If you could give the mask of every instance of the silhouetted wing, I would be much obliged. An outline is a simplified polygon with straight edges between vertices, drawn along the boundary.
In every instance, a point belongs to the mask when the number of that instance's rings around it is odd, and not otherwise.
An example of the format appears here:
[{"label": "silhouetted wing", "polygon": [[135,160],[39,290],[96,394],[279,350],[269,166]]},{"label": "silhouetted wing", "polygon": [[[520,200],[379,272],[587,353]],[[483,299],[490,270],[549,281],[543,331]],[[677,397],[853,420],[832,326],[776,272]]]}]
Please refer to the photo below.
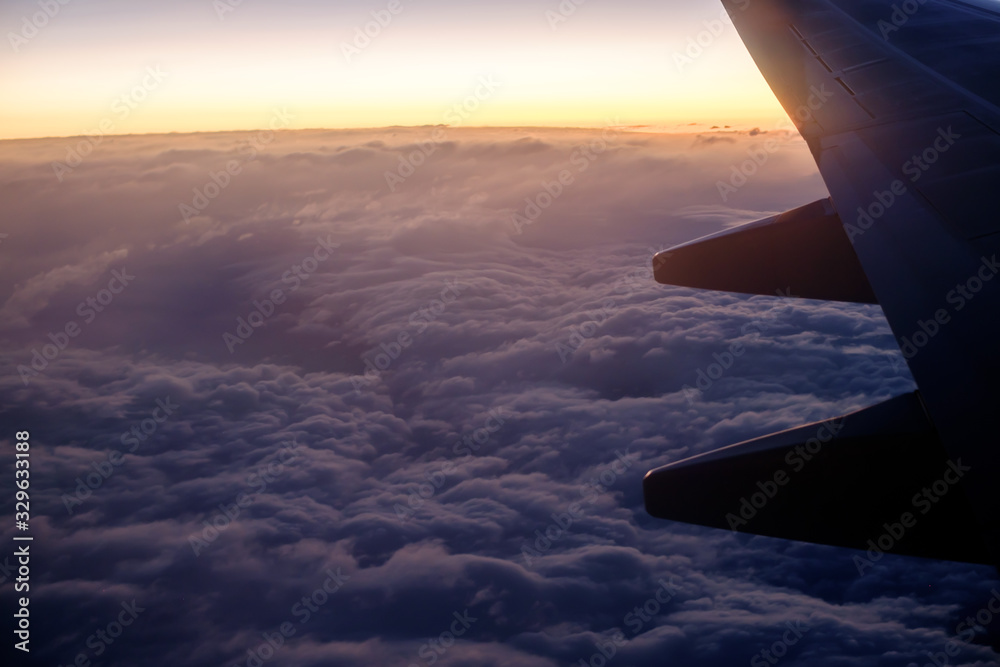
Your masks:
[{"label": "silhouetted wing", "polygon": [[[732,528],[718,512],[737,512],[742,498],[758,491],[770,464],[786,470],[791,479],[777,493],[795,497],[795,503],[769,501],[738,530],[864,548],[909,511],[916,523],[889,551],[1000,564],[1000,278],[1000,220],[995,201],[1000,178],[1000,3],[992,0],[722,0],[763,75],[808,144],[832,198],[800,210],[742,227],[662,253],[653,262],[659,282],[736,291],[880,303],[920,390],[904,410],[884,404],[869,411],[863,430],[825,442],[821,465],[795,474],[784,460],[789,438],[773,436],[651,471],[644,482],[647,509],[656,516]],[[774,451],[765,466],[747,464],[769,448]],[[829,527],[802,530],[811,515]],[[714,256],[714,272],[692,258]],[[754,248],[754,258],[739,255],[746,247]],[[679,484],[688,490],[683,500],[676,491]],[[707,500],[728,497],[723,506]],[[843,236],[832,233],[839,221]]]}]

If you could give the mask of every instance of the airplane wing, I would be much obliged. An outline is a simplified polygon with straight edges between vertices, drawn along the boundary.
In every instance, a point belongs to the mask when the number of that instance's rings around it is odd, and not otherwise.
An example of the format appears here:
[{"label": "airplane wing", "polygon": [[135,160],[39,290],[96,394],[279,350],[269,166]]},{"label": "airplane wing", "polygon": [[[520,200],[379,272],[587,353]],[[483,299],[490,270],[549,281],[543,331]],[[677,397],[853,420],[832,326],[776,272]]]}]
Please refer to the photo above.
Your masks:
[{"label": "airplane wing", "polygon": [[880,304],[918,386],[919,391],[834,420],[760,438],[650,471],[644,481],[645,504],[653,516],[748,532],[863,549],[1000,565],[1000,268],[1000,216],[995,209],[1000,179],[1000,0],[723,0],[724,6],[765,79],[808,144],[831,198],[668,250],[654,258],[655,278],[662,283],[741,292]]}]

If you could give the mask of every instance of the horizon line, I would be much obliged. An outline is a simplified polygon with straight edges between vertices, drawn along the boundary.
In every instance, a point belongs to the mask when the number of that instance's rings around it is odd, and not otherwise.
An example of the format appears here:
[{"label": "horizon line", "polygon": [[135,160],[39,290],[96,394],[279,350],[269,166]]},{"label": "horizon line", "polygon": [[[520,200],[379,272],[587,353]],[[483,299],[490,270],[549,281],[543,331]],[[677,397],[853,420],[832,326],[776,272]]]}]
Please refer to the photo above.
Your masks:
[{"label": "horizon line", "polygon": [[[751,125],[764,131],[793,129],[779,127],[763,129],[756,123],[705,127],[707,123],[696,123],[676,124],[674,130],[656,129],[669,127],[650,124],[595,125],[453,125],[443,123],[431,124],[347,127],[273,128],[258,127],[218,130],[166,131],[139,133],[99,133],[60,135],[48,135],[29,137],[0,137],[0,142],[31,141],[103,137],[132,137],[183,136],[270,131],[276,133],[307,132],[325,131],[330,132],[408,130],[442,127],[453,130],[599,130],[611,128],[639,133],[660,134],[688,134],[698,132],[714,131],[720,133],[749,131]],[[697,126],[704,126],[701,130],[693,129]],[[692,128],[686,132],[683,128]],[[748,130],[742,129],[745,124]]]}]

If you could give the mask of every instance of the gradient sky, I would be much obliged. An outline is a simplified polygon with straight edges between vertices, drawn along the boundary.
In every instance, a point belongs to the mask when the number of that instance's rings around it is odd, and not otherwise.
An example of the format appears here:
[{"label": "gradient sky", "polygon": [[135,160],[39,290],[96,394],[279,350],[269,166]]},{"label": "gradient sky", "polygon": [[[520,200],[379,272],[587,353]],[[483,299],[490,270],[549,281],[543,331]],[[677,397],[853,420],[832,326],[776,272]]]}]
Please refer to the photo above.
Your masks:
[{"label": "gradient sky", "polygon": [[[0,59],[0,90],[9,102],[0,109],[0,138],[72,136],[103,131],[111,134],[263,128],[277,106],[295,115],[291,128],[345,128],[456,123],[446,112],[474,93],[482,76],[501,83],[461,124],[484,126],[601,126],[609,123],[649,125],[674,130],[689,123],[774,126],[786,118],[730,24],[719,22],[723,8],[714,0],[585,2],[562,21],[558,2],[518,0],[490,6],[445,0],[400,1],[401,9],[367,46],[348,59],[343,49],[372,18],[372,12],[387,12],[388,0],[341,2],[242,0],[179,0],[169,3],[74,0],[59,8],[36,33],[25,24],[41,11],[36,1],[14,0],[0,6],[0,24],[4,37]],[[689,63],[677,61],[698,39],[706,46]],[[149,67],[166,73],[159,82],[146,76]],[[132,105],[121,103],[137,89]]]}]

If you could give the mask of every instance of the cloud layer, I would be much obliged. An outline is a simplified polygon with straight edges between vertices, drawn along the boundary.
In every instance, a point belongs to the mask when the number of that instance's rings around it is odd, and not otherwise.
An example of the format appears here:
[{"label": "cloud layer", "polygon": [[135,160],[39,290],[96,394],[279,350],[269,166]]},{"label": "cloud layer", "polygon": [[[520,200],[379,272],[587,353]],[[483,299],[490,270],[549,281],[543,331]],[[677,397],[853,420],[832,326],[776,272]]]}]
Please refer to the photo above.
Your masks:
[{"label": "cloud layer", "polygon": [[[656,135],[624,130],[459,130],[431,127],[374,131],[247,133],[107,138],[59,181],[51,163],[67,161],[75,139],[0,143],[0,202],[6,210],[0,269],[0,334],[6,347],[0,389],[4,432],[32,431],[32,613],[36,664],[71,664],[80,653],[97,664],[196,665],[560,665],[761,664],[764,649],[790,665],[923,665],[957,636],[956,623],[985,606],[996,583],[993,569],[888,556],[859,578],[851,551],[739,535],[653,520],[642,509],[641,478],[652,467],[759,435],[845,412],[914,388],[879,308],[694,291],[657,285],[649,272],[653,251],[825,196],[804,144],[793,134]],[[767,138],[778,147],[746,182],[723,199],[719,189]],[[993,659],[989,624],[950,663],[981,666]],[[746,348],[720,378],[698,388],[700,374],[737,341]],[[109,628],[132,600],[141,610],[116,639]],[[14,606],[10,576],[0,596]],[[12,456],[6,456],[3,475],[13,479]]]}]

